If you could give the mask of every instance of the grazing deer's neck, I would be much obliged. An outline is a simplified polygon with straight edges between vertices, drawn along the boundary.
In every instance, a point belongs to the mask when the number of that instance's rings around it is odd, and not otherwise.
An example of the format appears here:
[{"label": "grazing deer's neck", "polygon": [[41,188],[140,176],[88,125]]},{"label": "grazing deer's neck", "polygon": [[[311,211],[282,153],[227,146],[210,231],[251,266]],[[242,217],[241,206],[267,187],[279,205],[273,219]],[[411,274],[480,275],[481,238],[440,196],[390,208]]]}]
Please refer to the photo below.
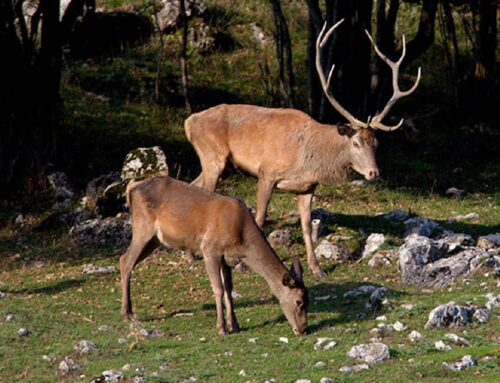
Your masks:
[{"label": "grazing deer's neck", "polygon": [[283,283],[283,275],[289,272],[264,237],[262,233],[255,224],[246,231],[245,236],[246,248],[245,261],[253,270],[264,278],[269,286],[273,294],[279,299],[281,298],[284,288]]}]

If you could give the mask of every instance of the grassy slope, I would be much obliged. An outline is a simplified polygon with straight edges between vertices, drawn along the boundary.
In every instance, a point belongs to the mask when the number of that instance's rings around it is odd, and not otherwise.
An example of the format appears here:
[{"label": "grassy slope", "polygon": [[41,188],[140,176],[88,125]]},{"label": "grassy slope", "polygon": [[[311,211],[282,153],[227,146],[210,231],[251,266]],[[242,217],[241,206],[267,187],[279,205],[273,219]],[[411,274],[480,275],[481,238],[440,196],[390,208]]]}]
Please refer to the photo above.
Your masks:
[{"label": "grassy slope", "polygon": [[[435,351],[433,345],[447,331],[423,329],[429,311],[438,304],[450,301],[484,304],[484,293],[498,291],[495,281],[482,275],[473,276],[469,284],[460,283],[447,290],[428,292],[401,285],[395,265],[379,269],[368,268],[365,263],[322,264],[330,273],[325,280],[317,281],[308,271],[305,278],[312,297],[331,295],[333,300],[317,303],[311,298],[310,323],[312,334],[301,338],[295,338],[263,280],[252,272],[234,275],[235,289],[243,295],[236,303],[237,314],[244,332],[223,338],[215,336],[215,315],[211,290],[201,261],[189,264],[175,252],[161,252],[140,265],[134,275],[132,291],[136,311],[146,329],[162,329],[166,336],[146,339],[134,335],[130,327],[119,319],[119,275],[89,276],[80,274],[84,264],[117,265],[119,253],[116,249],[87,249],[74,246],[67,237],[67,228],[38,232],[26,227],[8,225],[0,230],[0,290],[9,296],[0,300],[0,382],[25,382],[86,381],[107,369],[119,369],[129,362],[133,367],[125,376],[144,375],[147,381],[178,382],[193,376],[201,382],[262,382],[273,377],[280,383],[306,377],[316,382],[325,375],[340,381],[379,382],[432,381],[496,381],[499,373],[498,360],[480,362],[479,367],[460,373],[452,373],[442,368],[442,362],[455,360],[464,355],[499,355],[498,313],[488,323],[454,331],[470,340],[473,346],[442,353]],[[175,173],[188,180],[197,174],[196,157],[185,140],[181,124],[186,114],[176,105],[180,73],[175,59],[176,45],[170,41],[163,73],[165,94],[172,89],[169,107],[153,105],[150,101],[156,54],[155,43],[128,52],[122,57],[69,63],[64,97],[66,101],[65,121],[68,137],[79,137],[79,147],[68,152],[68,166],[81,184],[102,171],[117,169],[126,151],[137,146],[159,144],[167,153]],[[390,247],[401,244],[401,227],[390,225],[374,217],[376,213],[399,207],[444,222],[449,217],[474,211],[481,215],[477,220],[447,227],[476,235],[500,231],[500,195],[497,189],[475,183],[497,184],[498,165],[478,172],[466,168],[460,181],[472,192],[462,201],[445,198],[434,189],[433,177],[441,177],[448,169],[421,158],[394,157],[394,149],[381,147],[381,160],[386,180],[363,189],[348,185],[319,187],[316,206],[331,210],[338,214],[328,229],[354,237],[343,244],[355,250],[369,232],[383,232],[390,236]],[[225,23],[241,44],[236,50],[204,56],[192,53],[191,82],[196,109],[225,100],[265,103],[266,97],[261,87],[257,64],[266,56],[272,66],[273,48],[257,49],[238,25],[256,20],[269,33],[272,29],[272,16],[265,1],[234,2],[226,0],[208,1],[217,22]],[[342,297],[343,293],[365,282],[389,287],[392,306],[375,315],[387,314],[390,323],[401,319],[410,329],[383,339],[391,347],[392,359],[372,367],[370,371],[351,375],[338,372],[340,366],[356,363],[345,355],[352,345],[370,340],[369,330],[377,325],[371,313],[360,319],[366,297],[348,301]],[[306,85],[304,75],[305,5],[301,2],[284,2],[289,15],[298,15],[291,24],[301,104],[305,104]],[[233,175],[221,184],[219,192],[242,197],[252,205],[255,201],[255,181],[240,175]],[[283,224],[283,215],[297,208],[291,195],[275,192],[270,207],[270,224],[265,227],[266,233]],[[64,356],[71,356],[81,362],[85,378],[56,376],[57,365]],[[36,222],[46,215],[43,202],[35,211],[30,204],[19,201],[1,213],[0,220],[5,222],[15,211],[34,212]],[[279,249],[279,254],[289,265],[294,255],[305,255],[299,227],[293,226],[296,243],[288,249]],[[82,357],[74,355],[73,346],[81,339],[93,340],[100,349],[97,353]],[[339,343],[332,351],[315,351],[312,346],[319,336],[330,336]],[[406,337],[413,328],[425,334],[426,339],[413,345]],[[34,334],[27,338],[18,337],[16,330],[25,326]],[[179,311],[192,312],[193,317],[175,317],[170,314]],[[417,306],[411,312],[401,308],[401,303],[413,303]],[[48,362],[41,359],[44,354],[56,356],[55,362]],[[13,322],[4,322],[5,314],[16,313]],[[290,338],[288,346],[278,342],[282,335]],[[322,370],[313,366],[318,360],[327,363]],[[104,323],[111,328],[108,332],[97,331]],[[118,344],[119,337],[128,339],[125,345]],[[430,80],[423,84],[423,92],[430,87]],[[170,367],[160,372],[159,366],[165,363]],[[249,338],[258,338],[256,344],[248,343]],[[33,261],[43,261],[39,269]]]}]

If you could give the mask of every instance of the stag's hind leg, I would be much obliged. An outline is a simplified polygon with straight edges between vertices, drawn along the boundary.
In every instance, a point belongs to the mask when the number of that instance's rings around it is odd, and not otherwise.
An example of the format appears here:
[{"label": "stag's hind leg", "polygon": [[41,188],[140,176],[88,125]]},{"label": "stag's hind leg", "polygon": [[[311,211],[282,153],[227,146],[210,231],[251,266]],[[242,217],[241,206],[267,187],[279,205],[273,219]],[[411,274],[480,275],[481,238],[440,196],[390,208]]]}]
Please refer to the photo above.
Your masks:
[{"label": "stag's hind leg", "polygon": [[215,299],[217,315],[217,331],[219,335],[227,335],[227,328],[224,316],[223,302],[224,290],[224,285],[222,279],[222,256],[212,249],[206,248],[202,249],[208,275],[210,280]]},{"label": "stag's hind leg", "polygon": [[234,332],[240,332],[240,329],[234,310],[232,298],[233,285],[232,280],[232,271],[229,265],[222,259],[221,275],[223,284],[226,313],[227,322],[231,331]]},{"label": "stag's hind leg", "polygon": [[132,270],[137,264],[148,256],[158,245],[157,237],[150,238],[137,236],[132,239],[131,244],[127,250],[120,258],[121,287],[122,291],[122,299],[121,314],[124,320],[130,320],[133,316],[130,294],[130,282]]}]

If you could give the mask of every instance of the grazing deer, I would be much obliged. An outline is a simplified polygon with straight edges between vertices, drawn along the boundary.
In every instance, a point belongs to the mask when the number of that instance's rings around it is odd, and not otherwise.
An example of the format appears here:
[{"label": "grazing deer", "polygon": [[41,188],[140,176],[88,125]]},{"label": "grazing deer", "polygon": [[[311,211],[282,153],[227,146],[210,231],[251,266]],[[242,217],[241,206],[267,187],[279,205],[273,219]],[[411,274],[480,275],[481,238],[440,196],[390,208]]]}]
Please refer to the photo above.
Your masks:
[{"label": "grazing deer", "polygon": [[231,270],[226,261],[243,261],[264,278],[268,284],[272,292],[278,299],[286,317],[297,335],[305,334],[307,327],[307,292],[302,281],[302,268],[297,257],[290,272],[289,272],[268,243],[244,203],[234,198],[222,196],[176,180],[164,175],[129,184],[127,191],[127,199],[130,207],[132,223],[132,240],[127,252],[120,257],[122,300],[121,314],[125,320],[129,320],[132,315],[130,292],[130,281],[132,269],[161,243],[170,246],[202,251],[215,299],[217,314],[217,330],[220,335],[227,335],[227,328],[223,310],[223,298],[225,301],[227,321],[231,330],[235,332],[240,330],[232,305],[232,279]]},{"label": "grazing deer", "polygon": [[405,55],[405,40],[403,36],[403,51],[400,59],[396,62],[391,61],[379,51],[368,32],[366,32],[377,53],[392,69],[393,95],[380,113],[364,122],[355,118],[336,101],[329,89],[334,67],[330,71],[327,78],[323,72],[320,57],[322,49],[331,35],[343,19],[325,33],[326,23],[316,40],[316,66],[323,90],[333,107],[348,120],[349,126],[320,124],[303,112],[292,109],[274,109],[248,105],[220,105],[190,116],[185,123],[186,134],[200,159],[202,172],[192,183],[213,192],[228,159],[238,167],[258,178],[257,191],[256,222],[260,227],[264,224],[268,202],[274,188],[296,193],[309,266],[318,277],[325,276],[315,257],[311,235],[311,205],[313,193],[318,184],[334,184],[344,180],[351,168],[369,180],[375,179],[380,174],[374,157],[377,143],[374,133],[376,129],[391,131],[401,127],[403,120],[395,126],[385,126],[382,121],[397,100],[412,93],[418,85],[420,78],[420,67],[415,85],[407,91],[400,91],[398,84],[399,67]]}]

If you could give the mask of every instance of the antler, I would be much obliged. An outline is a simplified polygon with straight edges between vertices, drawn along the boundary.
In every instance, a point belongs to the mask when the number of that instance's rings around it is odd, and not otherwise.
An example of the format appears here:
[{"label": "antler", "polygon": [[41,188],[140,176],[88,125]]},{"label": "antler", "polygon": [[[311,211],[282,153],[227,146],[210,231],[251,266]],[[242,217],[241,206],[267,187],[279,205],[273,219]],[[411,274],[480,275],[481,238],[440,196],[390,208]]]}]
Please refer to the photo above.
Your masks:
[{"label": "antler", "polygon": [[391,69],[392,73],[392,78],[393,94],[384,108],[381,112],[371,119],[370,126],[374,129],[378,129],[386,131],[392,131],[398,129],[402,124],[404,120],[403,118],[396,126],[386,126],[381,122],[390,110],[396,101],[401,98],[409,95],[414,92],[418,85],[421,77],[421,69],[419,66],[418,71],[417,78],[413,86],[408,91],[401,91],[398,84],[399,68],[406,54],[406,44],[404,34],[402,37],[402,52],[401,56],[397,62],[394,62],[387,58],[378,48],[369,32],[365,28],[365,31],[377,54]]},{"label": "antler", "polygon": [[343,18],[335,24],[325,33],[327,24],[326,21],[316,40],[316,67],[323,90],[327,98],[335,109],[345,118],[348,120],[352,128],[356,130],[369,127],[368,123],[363,122],[357,119],[353,116],[339,103],[335,99],[329,89],[330,83],[335,66],[333,64],[326,79],[321,63],[321,47],[322,49],[335,29],[345,20]]}]

